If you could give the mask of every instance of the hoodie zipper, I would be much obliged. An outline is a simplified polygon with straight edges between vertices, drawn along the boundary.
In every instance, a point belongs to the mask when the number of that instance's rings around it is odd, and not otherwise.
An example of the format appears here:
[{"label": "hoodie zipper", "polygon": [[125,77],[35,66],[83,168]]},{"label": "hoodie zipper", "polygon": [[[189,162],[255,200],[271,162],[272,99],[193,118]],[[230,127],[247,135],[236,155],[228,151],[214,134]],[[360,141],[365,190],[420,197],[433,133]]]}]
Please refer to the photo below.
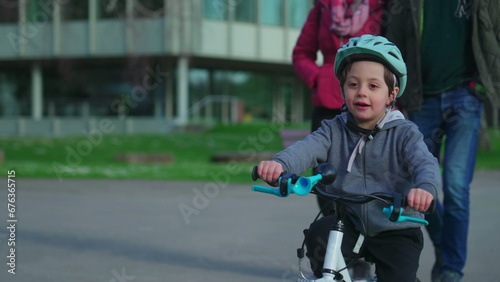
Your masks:
[{"label": "hoodie zipper", "polygon": [[[367,194],[367,190],[366,165],[366,153],[368,144],[365,144],[365,148],[362,152],[363,180],[363,194]],[[361,212],[362,220],[364,221],[365,231],[365,235],[370,234],[369,232],[368,219],[368,214],[366,211],[366,205],[364,204],[362,205],[361,206]],[[361,137],[365,139],[365,136]]]}]

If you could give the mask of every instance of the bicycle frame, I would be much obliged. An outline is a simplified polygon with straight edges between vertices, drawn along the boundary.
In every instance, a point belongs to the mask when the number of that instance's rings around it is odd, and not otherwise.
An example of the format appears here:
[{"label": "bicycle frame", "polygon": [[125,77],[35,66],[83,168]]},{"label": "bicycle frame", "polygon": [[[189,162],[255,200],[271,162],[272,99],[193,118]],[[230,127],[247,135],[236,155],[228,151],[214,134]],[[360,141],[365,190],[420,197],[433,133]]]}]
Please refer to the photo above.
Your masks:
[{"label": "bicycle frame", "polygon": [[[343,221],[345,210],[339,212],[336,224],[332,225],[330,229],[326,250],[322,273],[324,277],[315,279],[305,278],[301,270],[300,272],[301,278],[296,279],[299,282],[309,282],[318,281],[322,282],[333,281],[338,281],[353,282],[344,257],[341,250],[344,233]],[[281,197],[286,197],[290,194],[296,194],[302,196],[309,194],[317,183],[320,182],[327,185],[332,183],[335,178],[335,170],[331,167],[322,169],[326,173],[321,173],[308,177],[300,177],[294,174],[286,173],[278,180],[279,188],[274,188],[255,185],[251,188],[254,191],[272,194]],[[427,221],[421,219],[401,215],[403,211],[400,203],[404,202],[402,195],[397,194],[393,195],[382,194],[372,195],[356,195],[359,196],[369,196],[381,200],[380,196],[387,196],[394,200],[394,205],[383,209],[383,213],[392,221],[411,221],[427,225]],[[256,166],[251,174],[254,181],[258,179]],[[316,190],[320,194],[325,196],[330,197],[332,196],[328,193]],[[349,200],[353,203],[365,203],[359,200]],[[355,280],[358,281],[377,281],[375,280]],[[321,182],[326,179],[329,181]],[[433,211],[434,207],[429,210]],[[299,262],[299,270],[300,268],[300,260]]]},{"label": "bicycle frame", "polygon": [[297,279],[298,282],[327,281],[341,281],[352,282],[349,272],[346,266],[345,260],[342,254],[341,249],[342,242],[343,238],[342,225],[343,225],[342,220],[338,220],[336,226],[332,229],[330,231],[325,255],[325,259],[323,267],[323,277],[321,278],[311,280],[303,277]]},{"label": "bicycle frame", "polygon": [[[333,281],[341,281],[350,282],[354,281],[350,273],[346,262],[342,252],[342,245],[344,233],[344,225],[343,220],[345,216],[345,208],[337,209],[338,214],[336,222],[330,226],[330,230],[327,242],[322,274],[322,278],[311,279],[305,278],[299,266],[301,278],[296,279],[299,282],[309,282],[318,281],[322,282]],[[354,280],[358,282],[365,281],[363,282],[377,281],[375,280]],[[345,203],[338,203],[342,206]]]}]

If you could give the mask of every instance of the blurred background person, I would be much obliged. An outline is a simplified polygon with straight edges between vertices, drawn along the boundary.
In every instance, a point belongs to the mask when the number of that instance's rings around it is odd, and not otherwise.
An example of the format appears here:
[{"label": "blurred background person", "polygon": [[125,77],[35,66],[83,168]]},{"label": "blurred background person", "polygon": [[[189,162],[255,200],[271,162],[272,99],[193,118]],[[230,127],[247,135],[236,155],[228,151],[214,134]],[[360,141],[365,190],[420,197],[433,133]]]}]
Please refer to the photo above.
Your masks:
[{"label": "blurred background person", "polygon": [[[299,77],[312,91],[311,99],[314,107],[312,117],[311,131],[318,129],[323,119],[331,119],[340,113],[344,102],[341,95],[339,82],[334,74],[333,67],[337,50],[351,38],[366,34],[379,35],[381,31],[384,8],[384,1],[378,0],[316,0],[304,24],[293,51],[292,58],[294,70]],[[318,50],[323,56],[323,65],[318,65],[317,60]],[[326,205],[326,201],[318,196],[318,203],[321,209]],[[327,210],[322,214],[328,214]]]},{"label": "blurred background person", "polygon": [[[496,0],[434,1],[413,1],[407,0],[394,2],[387,7],[391,18],[384,35],[400,47],[407,62],[408,74],[408,93],[402,101],[409,118],[417,124],[431,153],[441,161],[443,168],[443,202],[437,202],[436,212],[428,218],[430,224],[427,229],[435,249],[436,259],[431,275],[432,282],[447,281],[461,281],[466,261],[470,211],[470,185],[473,178],[484,102],[494,106],[500,98],[500,92],[498,80],[500,76],[500,46],[498,36],[500,31],[499,6]],[[486,89],[486,93],[481,93],[480,89]],[[477,87],[482,83],[485,87]]]}]

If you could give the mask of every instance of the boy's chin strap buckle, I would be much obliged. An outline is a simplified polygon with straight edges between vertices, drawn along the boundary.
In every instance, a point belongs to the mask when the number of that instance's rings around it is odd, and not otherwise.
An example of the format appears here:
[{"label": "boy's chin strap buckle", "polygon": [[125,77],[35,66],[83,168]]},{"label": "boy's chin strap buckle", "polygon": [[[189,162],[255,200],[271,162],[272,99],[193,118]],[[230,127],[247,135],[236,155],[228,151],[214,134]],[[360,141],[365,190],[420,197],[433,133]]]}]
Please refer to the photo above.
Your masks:
[{"label": "boy's chin strap buckle", "polygon": [[367,136],[368,140],[373,140],[374,137],[380,130],[378,123],[373,130],[370,130],[362,128],[353,123],[349,118],[346,124],[347,128],[353,131]]},{"label": "boy's chin strap buckle", "polygon": [[369,141],[373,140],[374,136],[380,131],[380,127],[379,129],[378,125],[376,125],[374,130],[372,130],[370,134],[369,134],[367,138],[369,139],[367,140],[371,140]]}]

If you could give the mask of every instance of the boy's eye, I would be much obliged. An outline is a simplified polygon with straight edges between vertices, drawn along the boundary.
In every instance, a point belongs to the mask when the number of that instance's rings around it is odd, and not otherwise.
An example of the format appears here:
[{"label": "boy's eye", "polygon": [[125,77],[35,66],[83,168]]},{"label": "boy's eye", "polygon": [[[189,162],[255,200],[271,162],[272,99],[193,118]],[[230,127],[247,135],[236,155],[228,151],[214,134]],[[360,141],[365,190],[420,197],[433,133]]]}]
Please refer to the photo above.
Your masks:
[{"label": "boy's eye", "polygon": [[347,86],[352,87],[356,87],[358,84],[354,82],[351,82],[347,84],[349,85]]},{"label": "boy's eye", "polygon": [[370,88],[376,88],[379,86],[376,84],[370,84]]}]

